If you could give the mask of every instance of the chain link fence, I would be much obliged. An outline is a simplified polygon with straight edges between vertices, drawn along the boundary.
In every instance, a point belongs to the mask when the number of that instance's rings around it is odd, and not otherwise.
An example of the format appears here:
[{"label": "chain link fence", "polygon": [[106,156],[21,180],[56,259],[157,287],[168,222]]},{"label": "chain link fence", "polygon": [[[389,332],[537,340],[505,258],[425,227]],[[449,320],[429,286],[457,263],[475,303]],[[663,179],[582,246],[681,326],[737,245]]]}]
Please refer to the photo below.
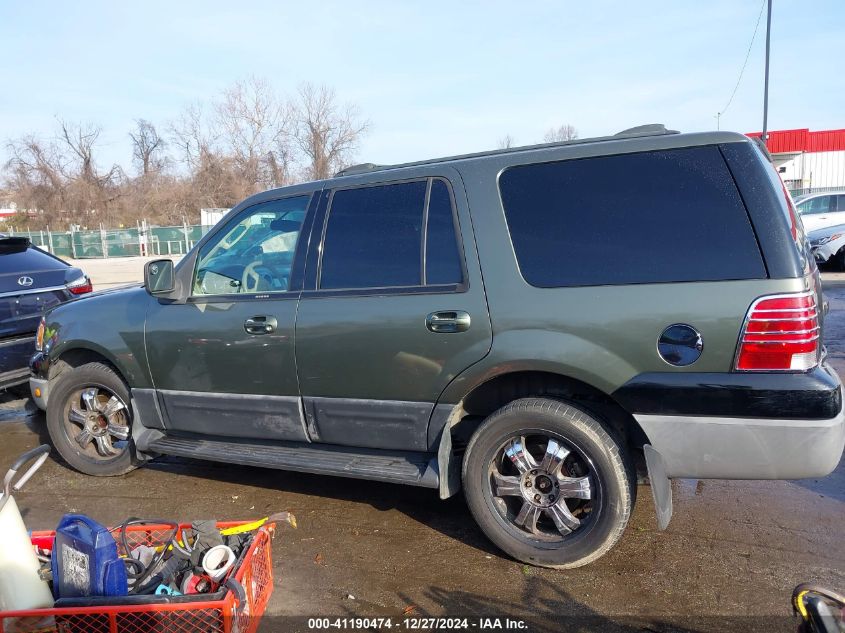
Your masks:
[{"label": "chain link fence", "polygon": [[184,226],[155,227],[120,229],[84,230],[59,232],[55,231],[9,231],[10,235],[28,237],[33,244],[60,257],[77,259],[140,256],[158,256],[183,255],[212,227],[199,225],[182,225]]},{"label": "chain link fence", "polygon": [[795,198],[802,195],[819,193],[836,192],[840,192],[845,191],[845,187],[818,187],[812,188],[803,188],[789,189],[791,196]]}]

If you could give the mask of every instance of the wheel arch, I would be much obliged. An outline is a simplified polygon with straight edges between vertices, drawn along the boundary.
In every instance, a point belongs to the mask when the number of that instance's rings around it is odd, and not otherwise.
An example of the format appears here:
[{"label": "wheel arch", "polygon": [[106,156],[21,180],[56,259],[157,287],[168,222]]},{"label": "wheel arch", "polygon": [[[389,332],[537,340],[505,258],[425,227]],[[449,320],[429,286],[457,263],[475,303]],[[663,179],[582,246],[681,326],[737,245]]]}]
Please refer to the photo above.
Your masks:
[{"label": "wheel arch", "polygon": [[93,362],[99,362],[108,366],[129,386],[126,372],[120,365],[116,358],[109,351],[94,344],[86,345],[65,346],[56,351],[51,360],[48,372],[48,377],[51,381],[67,369],[74,368]]},{"label": "wheel arch", "polygon": [[[501,407],[517,399],[528,397],[548,397],[564,400],[584,407],[601,418],[631,447],[639,449],[649,441],[647,435],[634,417],[609,394],[596,386],[565,374],[544,369],[517,369],[498,372],[473,386],[455,407],[457,415],[453,415],[449,422],[453,437],[459,440],[465,432],[473,433],[482,420]],[[458,429],[463,423],[467,426],[459,434]]]},{"label": "wheel arch", "polygon": [[521,398],[532,397],[545,397],[563,400],[584,408],[601,420],[619,440],[623,448],[633,453],[634,462],[639,464],[642,447],[649,443],[648,436],[634,417],[607,392],[583,380],[549,368],[515,367],[511,363],[488,371],[468,389],[455,405],[450,405],[450,413],[441,432],[438,450],[438,464],[441,475],[440,496],[445,499],[460,491],[460,472],[465,450],[471,438],[486,417],[508,403]]}]

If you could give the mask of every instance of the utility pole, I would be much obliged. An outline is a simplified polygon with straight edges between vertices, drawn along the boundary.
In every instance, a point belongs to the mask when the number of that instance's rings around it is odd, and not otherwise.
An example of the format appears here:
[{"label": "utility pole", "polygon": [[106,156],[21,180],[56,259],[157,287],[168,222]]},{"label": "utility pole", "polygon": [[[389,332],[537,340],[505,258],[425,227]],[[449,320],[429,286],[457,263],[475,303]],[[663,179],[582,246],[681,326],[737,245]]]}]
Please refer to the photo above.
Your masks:
[{"label": "utility pole", "polygon": [[767,145],[768,102],[769,84],[769,71],[770,49],[770,39],[772,8],[772,0],[768,0],[766,37],[765,58],[764,102],[762,136],[763,143]]}]

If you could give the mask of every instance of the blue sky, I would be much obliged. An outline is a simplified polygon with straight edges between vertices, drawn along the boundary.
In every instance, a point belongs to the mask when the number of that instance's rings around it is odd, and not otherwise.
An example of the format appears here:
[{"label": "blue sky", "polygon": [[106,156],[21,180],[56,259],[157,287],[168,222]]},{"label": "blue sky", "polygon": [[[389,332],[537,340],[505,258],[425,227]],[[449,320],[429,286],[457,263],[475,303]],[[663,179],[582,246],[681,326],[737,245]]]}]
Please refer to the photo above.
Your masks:
[{"label": "blue sky", "polygon": [[[715,115],[729,98],[746,53],[761,5],[760,0],[520,2],[259,2],[158,2],[6,2],[0,3],[0,78],[0,140],[31,132],[46,136],[55,131],[55,116],[102,124],[100,163],[130,163],[128,133],[134,119],[144,117],[164,128],[188,102],[211,98],[233,82],[251,75],[268,78],[279,92],[291,94],[303,80],[333,86],[341,99],[355,102],[372,125],[357,154],[360,161],[396,162],[492,148],[508,132],[520,144],[538,142],[547,128],[570,122],[582,137],[612,133],[639,123],[660,122],[684,131],[716,129]],[[842,0],[774,0],[769,128],[845,128],[845,87],[842,62],[845,4]],[[765,14],[741,84],[720,127],[744,132],[761,129]]]}]

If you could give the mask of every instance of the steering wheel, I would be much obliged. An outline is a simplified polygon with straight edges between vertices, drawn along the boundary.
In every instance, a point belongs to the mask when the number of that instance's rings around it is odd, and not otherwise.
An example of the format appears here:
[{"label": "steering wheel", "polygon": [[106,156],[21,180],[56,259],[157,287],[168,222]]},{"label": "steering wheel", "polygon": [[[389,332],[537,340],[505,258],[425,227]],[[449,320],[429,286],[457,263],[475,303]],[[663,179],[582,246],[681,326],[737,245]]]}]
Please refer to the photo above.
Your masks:
[{"label": "steering wheel", "polygon": [[246,266],[242,275],[241,292],[250,293],[275,290],[274,283],[277,279],[273,270],[267,266],[260,260],[258,260]]}]

